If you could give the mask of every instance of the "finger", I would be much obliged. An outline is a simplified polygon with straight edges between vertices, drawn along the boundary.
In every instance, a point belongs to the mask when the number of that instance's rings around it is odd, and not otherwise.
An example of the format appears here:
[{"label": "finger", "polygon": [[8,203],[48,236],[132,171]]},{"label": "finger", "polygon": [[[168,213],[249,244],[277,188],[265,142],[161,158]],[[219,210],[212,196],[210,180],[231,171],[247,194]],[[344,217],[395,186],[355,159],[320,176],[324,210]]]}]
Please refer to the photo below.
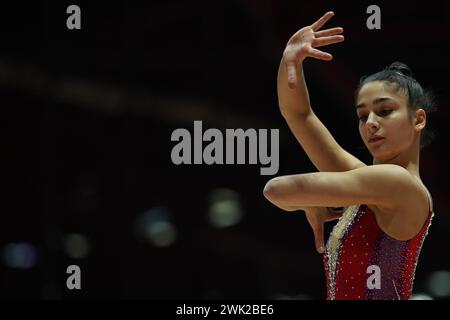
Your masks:
[{"label": "finger", "polygon": [[321,28],[334,14],[334,12],[330,11],[326,13],[322,16],[322,17],[311,25],[311,28],[315,31]]},{"label": "finger", "polygon": [[318,38],[313,41],[312,46],[315,47],[319,47],[324,46],[335,43],[343,42],[344,40],[344,36],[342,35],[334,35],[336,36],[331,36]]},{"label": "finger", "polygon": [[327,30],[318,31],[314,33],[315,37],[319,37],[337,35],[343,33],[343,28],[339,27],[334,27],[336,28],[325,29]]},{"label": "finger", "polygon": [[286,66],[288,81],[288,86],[292,89],[296,87],[297,81],[297,74],[296,65],[294,61],[288,61],[286,62]]},{"label": "finger", "polygon": [[331,54],[315,49],[311,48],[308,52],[307,55],[310,57],[312,57],[320,60],[329,61],[333,59],[333,57]]},{"label": "finger", "polygon": [[321,254],[324,253],[325,249],[324,244],[324,237],[323,235],[324,231],[323,224],[321,223],[312,230],[314,231],[315,243],[317,252]]}]

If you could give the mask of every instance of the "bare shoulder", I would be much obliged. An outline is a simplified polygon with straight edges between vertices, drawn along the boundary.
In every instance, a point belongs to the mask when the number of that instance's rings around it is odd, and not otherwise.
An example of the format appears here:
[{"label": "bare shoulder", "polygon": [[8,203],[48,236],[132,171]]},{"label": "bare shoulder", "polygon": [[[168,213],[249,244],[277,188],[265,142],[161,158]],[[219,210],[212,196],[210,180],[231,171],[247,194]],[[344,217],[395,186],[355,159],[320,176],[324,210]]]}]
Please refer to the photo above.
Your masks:
[{"label": "bare shoulder", "polygon": [[430,210],[429,200],[427,192],[424,185],[415,177],[405,169],[401,167],[404,171],[403,174],[400,169],[398,173],[402,181],[403,187],[398,189],[397,193],[399,201],[392,207],[386,207],[382,205],[368,206],[375,214],[379,227],[387,234],[393,238],[399,240],[409,240],[419,233],[427,218]]}]

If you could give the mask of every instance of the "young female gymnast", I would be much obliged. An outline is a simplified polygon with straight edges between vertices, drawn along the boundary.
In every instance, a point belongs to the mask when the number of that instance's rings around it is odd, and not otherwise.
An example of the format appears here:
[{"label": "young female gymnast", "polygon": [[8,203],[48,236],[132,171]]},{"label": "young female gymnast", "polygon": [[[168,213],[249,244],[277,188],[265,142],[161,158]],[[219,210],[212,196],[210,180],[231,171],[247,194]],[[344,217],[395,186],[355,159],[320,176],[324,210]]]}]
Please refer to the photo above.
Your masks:
[{"label": "young female gymnast", "polygon": [[[431,95],[414,79],[408,67],[398,62],[375,74],[362,78],[355,94],[356,112],[359,119],[359,132],[364,143],[373,157],[373,165],[367,165],[343,149],[311,109],[302,64],[307,57],[328,61],[332,60],[332,55],[315,48],[344,41],[343,29],[339,27],[318,31],[335,13],[329,11],[316,22],[297,31],[288,41],[279,67],[277,88],[281,113],[298,141],[319,172],[276,177],[265,185],[264,194],[267,199],[280,208],[288,211],[303,210],[314,232],[316,247],[319,253],[323,252],[328,299],[409,299],[412,293],[414,275],[420,251],[434,214],[431,196],[420,177],[419,166],[420,150],[428,137],[425,129],[427,113],[433,110]],[[324,246],[323,233],[324,222],[339,219]],[[343,212],[334,212],[332,207],[344,207]]]}]

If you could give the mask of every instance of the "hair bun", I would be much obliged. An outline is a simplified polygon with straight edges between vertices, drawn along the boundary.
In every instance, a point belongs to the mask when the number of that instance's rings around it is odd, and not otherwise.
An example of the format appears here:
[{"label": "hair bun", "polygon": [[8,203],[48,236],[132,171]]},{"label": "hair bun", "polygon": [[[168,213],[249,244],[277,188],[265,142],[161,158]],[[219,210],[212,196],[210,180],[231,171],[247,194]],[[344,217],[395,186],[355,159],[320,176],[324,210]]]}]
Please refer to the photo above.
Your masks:
[{"label": "hair bun", "polygon": [[405,76],[409,77],[413,77],[413,74],[411,69],[405,64],[401,62],[393,62],[387,69],[387,70],[391,70],[399,73]]}]

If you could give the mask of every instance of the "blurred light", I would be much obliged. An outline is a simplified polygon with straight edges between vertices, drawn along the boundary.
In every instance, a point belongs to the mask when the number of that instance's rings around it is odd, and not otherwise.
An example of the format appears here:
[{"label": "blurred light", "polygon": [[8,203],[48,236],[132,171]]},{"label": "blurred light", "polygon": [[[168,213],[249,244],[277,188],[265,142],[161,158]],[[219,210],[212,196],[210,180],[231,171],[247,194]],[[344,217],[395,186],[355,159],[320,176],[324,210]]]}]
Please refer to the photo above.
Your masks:
[{"label": "blurred light", "polygon": [[417,294],[412,294],[412,295],[409,300],[433,300],[433,298],[429,295],[425,293],[415,293]]},{"label": "blurred light", "polygon": [[238,193],[232,190],[223,188],[221,189],[217,189],[211,192],[209,201],[210,203],[208,211],[208,215],[209,221],[211,225],[217,228],[224,228],[238,224],[242,220],[243,212]]},{"label": "blurred light", "polygon": [[170,222],[164,221],[157,221],[147,226],[146,231],[147,236],[155,246],[163,247],[170,246],[175,240],[176,236],[176,232],[173,226]]},{"label": "blurred light", "polygon": [[34,267],[36,264],[37,259],[37,255],[35,247],[31,244],[23,242],[24,243],[11,243],[4,246],[2,257],[4,262],[8,267],[20,269],[28,269]]},{"label": "blurred light", "polygon": [[78,234],[69,234],[66,238],[64,242],[64,246],[66,254],[70,257],[76,259],[82,259],[87,257],[90,251],[89,241],[88,240],[84,235]]},{"label": "blurred light", "polygon": [[437,271],[435,272],[434,272],[428,277],[427,282],[428,291],[434,296],[439,297],[446,297],[450,296],[450,272],[448,271]]},{"label": "blurred light", "polygon": [[171,216],[169,210],[164,207],[156,207],[147,211],[142,215],[137,218],[134,226],[136,235],[151,244],[158,247],[166,247],[172,245],[175,241],[177,237],[176,227],[171,222]]}]

